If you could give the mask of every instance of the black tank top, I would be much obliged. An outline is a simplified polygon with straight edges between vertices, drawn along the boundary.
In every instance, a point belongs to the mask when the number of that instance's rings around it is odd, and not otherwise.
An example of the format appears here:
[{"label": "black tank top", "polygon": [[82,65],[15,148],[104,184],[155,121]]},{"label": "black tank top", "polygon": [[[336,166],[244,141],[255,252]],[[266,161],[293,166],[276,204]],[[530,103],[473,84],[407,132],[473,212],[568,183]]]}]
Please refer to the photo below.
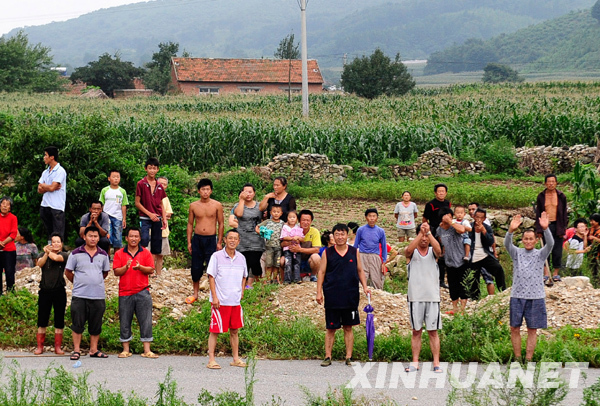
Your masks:
[{"label": "black tank top", "polygon": [[326,249],[327,265],[323,285],[323,291],[325,299],[325,307],[331,309],[357,309],[359,304],[359,281],[357,269],[357,249],[352,246],[348,246],[348,250],[344,256],[339,255],[334,245]]}]

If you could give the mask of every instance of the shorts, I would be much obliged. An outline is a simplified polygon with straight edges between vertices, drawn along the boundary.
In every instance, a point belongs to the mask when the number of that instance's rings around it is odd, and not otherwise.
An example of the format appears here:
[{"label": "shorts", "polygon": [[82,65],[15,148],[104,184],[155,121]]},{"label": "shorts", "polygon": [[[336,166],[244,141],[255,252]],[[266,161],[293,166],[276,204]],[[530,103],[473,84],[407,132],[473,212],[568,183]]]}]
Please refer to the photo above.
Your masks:
[{"label": "shorts", "polygon": [[360,324],[360,318],[359,313],[357,308],[353,309],[331,309],[325,308],[326,329],[332,329],[336,330],[344,326],[352,326]]},{"label": "shorts", "polygon": [[110,222],[110,227],[109,231],[110,237],[110,244],[115,248],[122,248],[123,245],[122,240],[123,224],[122,220],[118,220],[116,217],[109,216]]},{"label": "shorts", "polygon": [[[159,255],[163,256],[167,256],[171,255],[170,245],[168,237],[162,237],[161,246],[161,251]],[[151,249],[152,244],[151,242],[150,247]]]},{"label": "shorts", "polygon": [[260,263],[260,259],[262,255],[263,251],[245,251],[240,253],[245,257],[248,271],[250,277],[258,277],[262,276],[263,271]]},{"label": "shorts", "polygon": [[240,305],[234,306],[224,306],[222,305],[217,309],[211,306],[211,319],[209,331],[211,333],[226,333],[230,329],[238,329],[244,327],[243,318],[243,310]]},{"label": "shorts", "polygon": [[545,302],[545,298],[535,299],[528,299],[514,298],[510,297],[510,327],[521,327],[523,318],[524,317],[528,328],[534,329],[543,328],[547,328],[547,315]]},{"label": "shorts", "polygon": [[271,267],[275,267],[279,268],[280,264],[280,260],[282,251],[280,247],[267,247],[265,253],[265,267],[269,268]]},{"label": "shorts", "polygon": [[217,240],[216,235],[209,235],[209,236],[194,234],[192,240],[192,255],[191,274],[193,282],[198,282],[202,276],[211,257],[214,252],[216,252],[217,244]]},{"label": "shorts", "polygon": [[397,228],[397,234],[398,238],[405,238],[403,237],[412,238],[416,238],[416,228],[408,229]]},{"label": "shorts", "polygon": [[81,334],[84,332],[84,327],[87,320],[88,323],[88,331],[90,335],[99,335],[102,330],[102,321],[106,306],[105,299],[88,299],[76,297],[73,297],[71,303],[71,316],[72,322],[71,329],[74,333]]},{"label": "shorts", "polygon": [[152,328],[152,301],[151,294],[147,288],[135,294],[127,296],[119,296],[119,309],[120,331],[120,342],[127,342],[131,341],[133,336],[132,331],[132,326],[133,316],[136,316],[140,329],[140,342],[149,342],[153,341]]},{"label": "shorts", "polygon": [[442,327],[442,323],[440,307],[440,302],[408,302],[410,321],[412,329],[419,332],[425,324],[425,329],[428,331],[440,330]]},{"label": "shorts", "polygon": [[493,284],[494,282],[494,278],[485,268],[481,268],[481,275],[483,278],[486,285]]}]

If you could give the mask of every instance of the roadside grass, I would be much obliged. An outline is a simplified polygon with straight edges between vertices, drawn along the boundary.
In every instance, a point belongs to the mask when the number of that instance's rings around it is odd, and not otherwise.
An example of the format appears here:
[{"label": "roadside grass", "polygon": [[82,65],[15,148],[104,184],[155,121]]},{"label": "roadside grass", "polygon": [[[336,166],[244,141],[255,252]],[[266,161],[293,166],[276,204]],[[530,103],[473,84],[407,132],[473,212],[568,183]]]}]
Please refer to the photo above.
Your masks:
[{"label": "roadside grass", "polygon": [[[258,356],[273,359],[319,359],[323,357],[325,335],[323,327],[314,325],[307,317],[289,321],[279,319],[271,309],[272,294],[278,287],[257,284],[255,289],[246,292],[243,301],[246,326],[240,330],[240,350],[242,354],[254,353]],[[460,315],[445,321],[440,333],[442,361],[471,362],[509,362],[512,356],[509,329],[499,321],[508,309],[500,308],[494,311],[487,309],[473,315]],[[178,320],[171,318],[167,309],[163,310],[154,327],[153,350],[160,354],[206,354],[210,311],[209,302],[195,304],[185,316]],[[600,367],[600,328],[585,330],[567,326],[554,330],[550,338],[541,336],[533,360],[543,360],[589,362],[591,367]],[[32,348],[35,342],[37,302],[37,297],[24,290],[0,297],[0,346],[6,348]],[[409,361],[411,357],[410,331],[399,331],[395,328],[389,336],[376,336],[373,357],[374,361]],[[119,339],[118,298],[108,299],[100,341],[101,349],[110,353],[119,353],[122,348]],[[364,324],[355,328],[355,338],[354,357],[358,360],[367,361],[367,345]],[[345,350],[342,333],[337,333],[332,356],[337,360],[344,360]],[[218,341],[217,352],[230,353],[229,334],[221,334]],[[134,339],[131,343],[132,350],[137,353],[142,352],[142,346],[137,337],[139,330],[134,321]],[[426,361],[432,360],[428,340],[424,339],[421,360]],[[65,328],[65,345],[69,348],[72,344],[70,330]],[[47,344],[53,341],[53,328],[48,328]],[[82,344],[84,350],[89,344],[89,336],[85,332]],[[70,312],[67,308],[66,326],[70,326]]]}]

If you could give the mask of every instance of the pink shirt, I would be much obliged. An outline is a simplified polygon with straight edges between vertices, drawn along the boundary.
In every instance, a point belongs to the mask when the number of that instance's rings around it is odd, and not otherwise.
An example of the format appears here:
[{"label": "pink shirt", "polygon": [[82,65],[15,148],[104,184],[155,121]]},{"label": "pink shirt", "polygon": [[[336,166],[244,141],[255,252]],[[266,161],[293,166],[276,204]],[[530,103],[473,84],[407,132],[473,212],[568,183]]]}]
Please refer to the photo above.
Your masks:
[{"label": "pink shirt", "polygon": [[[294,226],[293,228],[286,224],[285,224],[282,229],[280,237],[282,239],[285,237],[299,237],[304,238],[304,234],[302,228],[298,225]],[[285,251],[289,250],[289,247],[283,247],[284,252]],[[298,243],[294,241],[291,245],[297,245]]]}]

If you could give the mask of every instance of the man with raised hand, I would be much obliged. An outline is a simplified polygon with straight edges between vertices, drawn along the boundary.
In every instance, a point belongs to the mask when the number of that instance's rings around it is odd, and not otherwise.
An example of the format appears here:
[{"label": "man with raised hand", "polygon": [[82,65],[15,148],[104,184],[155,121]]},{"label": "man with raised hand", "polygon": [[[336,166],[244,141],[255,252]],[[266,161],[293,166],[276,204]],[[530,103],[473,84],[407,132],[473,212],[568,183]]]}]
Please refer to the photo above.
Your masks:
[{"label": "man with raised hand", "polygon": [[442,327],[440,304],[439,272],[436,260],[441,254],[441,248],[439,243],[430,231],[429,224],[423,223],[417,227],[417,237],[405,248],[405,257],[410,261],[408,265],[408,303],[412,333],[411,341],[412,355],[412,363],[405,369],[406,373],[419,371],[419,358],[422,342],[422,329],[424,324],[429,336],[430,347],[433,357],[433,373],[442,373],[440,366],[440,341],[438,332]]},{"label": "man with raised hand", "polygon": [[537,223],[543,231],[546,244],[541,250],[534,247],[538,241],[535,231],[530,229],[523,232],[522,243],[525,248],[517,248],[513,242],[513,234],[523,221],[520,215],[516,215],[511,222],[505,239],[504,244],[513,262],[513,285],[511,290],[510,307],[510,317],[511,339],[516,360],[521,360],[521,338],[520,331],[523,318],[525,318],[527,325],[526,361],[531,361],[537,341],[537,328],[547,328],[547,319],[544,284],[544,264],[551,252],[555,243],[549,228],[549,220],[546,212],[542,212]]}]

